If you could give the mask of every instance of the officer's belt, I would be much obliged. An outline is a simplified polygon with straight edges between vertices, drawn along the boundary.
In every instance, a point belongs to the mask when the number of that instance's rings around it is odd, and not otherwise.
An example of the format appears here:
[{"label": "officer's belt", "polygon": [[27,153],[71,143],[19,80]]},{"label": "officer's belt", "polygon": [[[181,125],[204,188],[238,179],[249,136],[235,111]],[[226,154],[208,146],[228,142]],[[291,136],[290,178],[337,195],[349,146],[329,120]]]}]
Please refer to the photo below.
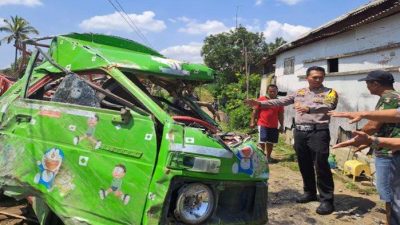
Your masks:
[{"label": "officer's belt", "polygon": [[329,129],[329,124],[296,124],[295,126],[296,130],[303,131],[307,131],[320,130],[324,130]]}]

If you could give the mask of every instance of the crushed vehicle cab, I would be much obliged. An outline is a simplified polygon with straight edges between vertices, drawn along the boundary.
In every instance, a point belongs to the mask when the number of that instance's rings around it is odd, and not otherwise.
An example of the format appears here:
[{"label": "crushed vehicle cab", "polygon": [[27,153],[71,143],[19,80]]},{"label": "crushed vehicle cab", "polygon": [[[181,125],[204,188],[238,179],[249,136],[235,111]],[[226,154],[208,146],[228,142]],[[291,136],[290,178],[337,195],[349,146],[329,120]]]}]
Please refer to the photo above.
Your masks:
[{"label": "crushed vehicle cab", "polygon": [[[18,198],[30,198],[40,224],[99,224],[103,225],[122,224],[264,224],[267,219],[267,183],[269,172],[264,155],[248,137],[229,133],[222,133],[216,123],[191,98],[190,91],[198,84],[214,81],[215,71],[203,65],[184,63],[166,58],[154,50],[130,40],[99,34],[73,34],[52,37],[50,47],[46,52],[37,45],[29,60],[24,76],[0,97],[0,188],[8,195]],[[40,39],[29,41],[34,45]]]}]

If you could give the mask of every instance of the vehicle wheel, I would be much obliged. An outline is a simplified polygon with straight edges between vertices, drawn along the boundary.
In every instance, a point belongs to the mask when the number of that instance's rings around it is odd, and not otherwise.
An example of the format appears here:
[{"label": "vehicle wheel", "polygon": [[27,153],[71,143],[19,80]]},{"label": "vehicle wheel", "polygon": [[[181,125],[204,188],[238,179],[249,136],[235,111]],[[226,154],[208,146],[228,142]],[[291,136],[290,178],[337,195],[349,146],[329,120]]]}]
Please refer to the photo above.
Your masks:
[{"label": "vehicle wheel", "polygon": [[175,217],[180,221],[186,224],[196,225],[200,224],[209,219],[213,212],[215,207],[215,203],[213,191],[206,185],[199,183],[194,183],[183,186],[178,192],[178,195],[176,203],[176,208],[174,211]]}]

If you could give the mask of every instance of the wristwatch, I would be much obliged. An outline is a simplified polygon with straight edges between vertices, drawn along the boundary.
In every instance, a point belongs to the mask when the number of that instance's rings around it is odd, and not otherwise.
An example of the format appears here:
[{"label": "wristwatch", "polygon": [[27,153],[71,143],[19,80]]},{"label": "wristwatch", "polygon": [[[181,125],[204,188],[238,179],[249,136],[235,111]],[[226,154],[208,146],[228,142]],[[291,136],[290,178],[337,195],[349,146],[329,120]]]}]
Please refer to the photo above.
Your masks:
[{"label": "wristwatch", "polygon": [[379,147],[380,141],[379,143],[379,138],[377,136],[373,136],[373,139],[371,144],[370,147],[374,149],[378,149]]}]

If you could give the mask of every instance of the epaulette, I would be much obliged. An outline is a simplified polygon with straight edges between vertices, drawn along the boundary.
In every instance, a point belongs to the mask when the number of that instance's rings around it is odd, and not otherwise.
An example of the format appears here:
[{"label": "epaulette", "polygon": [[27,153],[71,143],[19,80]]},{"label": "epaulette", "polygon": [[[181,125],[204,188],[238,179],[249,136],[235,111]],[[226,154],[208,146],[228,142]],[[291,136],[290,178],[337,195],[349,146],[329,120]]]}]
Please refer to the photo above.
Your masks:
[{"label": "epaulette", "polygon": [[337,102],[337,96],[338,98],[337,92],[333,89],[331,87],[327,95],[325,96],[324,101],[325,104],[331,104]]},{"label": "epaulette", "polygon": [[328,95],[328,96],[331,95],[332,96],[333,95],[337,96],[337,94],[336,90],[332,89],[334,88],[328,88],[330,89]]},{"label": "epaulette", "polygon": [[298,90],[297,90],[296,94],[299,95],[305,95],[305,94],[307,90],[306,88],[302,88]]}]

